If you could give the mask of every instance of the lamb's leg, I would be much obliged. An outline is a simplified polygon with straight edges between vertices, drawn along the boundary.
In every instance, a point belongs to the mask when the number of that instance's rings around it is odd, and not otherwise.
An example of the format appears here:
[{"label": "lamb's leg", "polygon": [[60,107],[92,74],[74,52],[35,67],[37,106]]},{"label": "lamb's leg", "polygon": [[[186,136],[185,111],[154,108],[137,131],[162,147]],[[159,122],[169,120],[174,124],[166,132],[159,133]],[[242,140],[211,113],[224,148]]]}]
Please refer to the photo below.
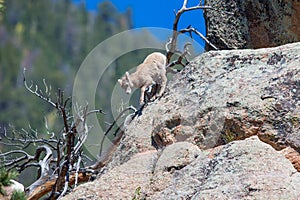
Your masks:
[{"label": "lamb's leg", "polygon": [[161,97],[165,90],[167,82],[167,77],[166,76],[162,76],[162,81],[159,93],[158,92],[157,98],[160,97]]},{"label": "lamb's leg", "polygon": [[147,87],[148,86],[142,86],[141,89],[140,101],[140,105],[143,105],[144,103],[144,94]]},{"label": "lamb's leg", "polygon": [[160,85],[156,84],[152,86],[154,87],[152,88],[150,101],[154,101],[155,100],[159,89],[160,89]]}]

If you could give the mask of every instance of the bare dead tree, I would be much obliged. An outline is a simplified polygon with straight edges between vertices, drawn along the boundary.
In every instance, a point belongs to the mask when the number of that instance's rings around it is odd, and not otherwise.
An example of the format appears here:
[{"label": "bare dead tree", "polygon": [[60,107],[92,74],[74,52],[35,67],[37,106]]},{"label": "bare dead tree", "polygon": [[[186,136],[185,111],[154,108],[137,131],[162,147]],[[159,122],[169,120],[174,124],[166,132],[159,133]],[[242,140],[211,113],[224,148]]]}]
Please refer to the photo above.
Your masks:
[{"label": "bare dead tree", "polygon": [[[30,167],[34,167],[38,168],[38,179],[26,189],[27,193],[28,199],[38,199],[50,192],[49,199],[56,199],[65,194],[70,185],[75,184],[79,182],[88,180],[95,171],[88,169],[83,161],[86,157],[83,152],[83,145],[87,138],[89,130],[86,120],[89,115],[95,113],[103,113],[102,110],[88,110],[88,105],[82,107],[74,105],[76,111],[73,115],[69,112],[70,108],[69,102],[71,98],[64,98],[64,92],[59,89],[56,97],[56,101],[51,100],[51,89],[43,79],[44,86],[43,90],[32,83],[28,85],[24,70],[24,85],[27,91],[41,99],[57,110],[63,123],[63,127],[61,133],[57,134],[47,131],[46,137],[42,134],[30,127],[30,131],[23,129],[19,131],[13,129],[11,134],[8,134],[6,128],[0,140],[0,144],[13,147],[16,149],[4,153],[0,153],[0,159],[4,165],[8,170],[15,169],[20,172]],[[33,155],[27,153],[26,149],[32,146],[37,146]]]},{"label": "bare dead tree", "polygon": [[[173,30],[172,35],[169,40],[166,44],[166,49],[167,53],[166,58],[167,56],[167,71],[169,72],[173,72],[175,71],[170,68],[178,64],[183,66],[184,67],[190,62],[186,59],[188,58],[185,56],[189,54],[187,48],[188,44],[187,43],[184,47],[184,51],[182,53],[181,51],[177,49],[178,36],[181,34],[188,33],[192,38],[192,33],[196,34],[215,50],[219,49],[209,41],[206,38],[206,37],[195,28],[190,25],[186,27],[188,28],[180,29],[178,28],[178,24],[180,20],[180,17],[186,12],[194,10],[213,10],[215,11],[231,15],[234,13],[219,10],[211,6],[207,6],[203,5],[202,0],[200,0],[198,5],[190,7],[187,7],[188,0],[184,0],[181,8],[176,12],[174,10],[175,16],[175,18],[173,22]],[[179,54],[179,56],[176,61],[171,62],[171,60],[174,54]],[[185,64],[182,60],[186,60]]]},{"label": "bare dead tree", "polygon": [[[100,150],[99,157],[101,158],[92,165],[87,166],[85,161],[89,159],[83,152],[83,145],[87,138],[90,129],[86,122],[87,117],[94,113],[105,113],[101,110],[88,110],[88,105],[84,106],[73,105],[75,113],[69,113],[69,104],[70,98],[64,98],[64,92],[58,90],[55,102],[51,97],[51,87],[46,84],[45,80],[43,80],[44,89],[43,90],[32,83],[28,85],[24,70],[24,85],[27,91],[36,96],[57,110],[62,121],[63,127],[61,132],[57,134],[53,132],[49,131],[47,123],[46,124],[47,134],[42,134],[36,130],[29,126],[29,130],[22,129],[19,131],[12,128],[11,135],[5,128],[0,140],[0,144],[15,148],[5,153],[0,152],[0,160],[8,170],[15,169],[19,172],[21,172],[28,168],[33,167],[38,168],[38,173],[37,180],[25,189],[29,200],[38,199],[48,194],[48,199],[57,199],[65,195],[72,184],[75,188],[81,182],[85,182],[89,180],[94,176],[107,164],[120,141],[127,126],[135,117],[140,115],[145,105],[138,110],[131,106],[123,110],[108,128],[103,137],[100,143]],[[107,151],[110,153],[102,154],[102,149],[104,138],[114,130],[112,144]],[[26,150],[31,147],[35,147],[35,152],[30,154]],[[124,116],[127,111],[134,111],[124,118]],[[120,126],[117,123],[122,117],[123,121]],[[115,130],[112,127],[117,126]]]}]

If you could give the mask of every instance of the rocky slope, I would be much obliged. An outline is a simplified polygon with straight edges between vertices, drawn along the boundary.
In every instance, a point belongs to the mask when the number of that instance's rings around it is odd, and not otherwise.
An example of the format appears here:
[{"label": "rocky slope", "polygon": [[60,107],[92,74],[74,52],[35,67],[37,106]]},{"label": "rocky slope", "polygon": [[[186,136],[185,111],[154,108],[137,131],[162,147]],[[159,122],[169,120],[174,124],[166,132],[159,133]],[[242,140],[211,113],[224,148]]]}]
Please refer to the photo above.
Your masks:
[{"label": "rocky slope", "polygon": [[[207,31],[206,36],[211,42],[221,49],[230,49],[253,48],[273,47],[293,42],[300,42],[300,2],[297,0],[234,0],[221,1],[211,0],[206,0],[205,3],[218,9],[235,13],[232,15],[223,14],[210,10],[206,10],[205,15]],[[211,47],[207,46],[207,50]]]},{"label": "rocky slope", "polygon": [[128,127],[122,140],[106,170],[96,181],[84,184],[78,187],[64,199],[214,199],[300,199],[300,155],[300,42],[277,47],[254,50],[228,50],[207,52],[194,59],[191,64],[178,74],[169,82],[167,91],[162,98],[147,106],[140,117],[134,120]]}]

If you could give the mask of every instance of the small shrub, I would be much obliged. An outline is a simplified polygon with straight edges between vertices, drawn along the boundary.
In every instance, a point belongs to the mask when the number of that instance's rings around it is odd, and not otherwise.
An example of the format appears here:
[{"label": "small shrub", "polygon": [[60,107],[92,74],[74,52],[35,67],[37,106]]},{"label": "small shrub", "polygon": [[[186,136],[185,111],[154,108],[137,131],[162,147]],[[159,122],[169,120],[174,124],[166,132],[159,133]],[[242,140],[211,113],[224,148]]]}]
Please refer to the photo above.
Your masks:
[{"label": "small shrub", "polygon": [[11,200],[26,200],[26,196],[24,192],[16,190],[17,191],[14,191],[10,199]]},{"label": "small shrub", "polygon": [[11,179],[13,179],[17,177],[18,173],[14,171],[7,171],[5,168],[1,167],[0,168],[0,194],[5,195],[6,195],[6,193],[4,189],[3,190],[3,186],[8,186],[12,184],[11,181]]}]

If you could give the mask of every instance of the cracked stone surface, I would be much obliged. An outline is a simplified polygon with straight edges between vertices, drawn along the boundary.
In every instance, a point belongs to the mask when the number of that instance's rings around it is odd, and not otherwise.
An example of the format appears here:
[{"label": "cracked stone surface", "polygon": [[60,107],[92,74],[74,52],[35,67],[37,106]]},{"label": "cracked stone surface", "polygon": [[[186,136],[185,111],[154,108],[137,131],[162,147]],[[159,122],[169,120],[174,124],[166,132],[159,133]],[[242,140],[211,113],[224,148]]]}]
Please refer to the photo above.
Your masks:
[{"label": "cracked stone surface", "polygon": [[181,170],[175,172],[169,187],[152,196],[151,199],[241,199],[264,199],[267,197],[273,199],[296,199],[300,196],[300,192],[294,189],[300,186],[300,173],[299,175],[288,160],[270,146],[260,141],[257,136],[253,136],[242,141],[235,141],[226,145],[211,159],[206,158],[202,156],[198,157],[194,162]]},{"label": "cracked stone surface", "polygon": [[[274,199],[297,199],[300,195],[300,191],[296,188],[300,188],[300,175],[288,160],[279,152],[270,146],[259,140],[257,136],[252,137],[239,141],[235,141],[223,146],[211,156],[209,151],[201,151],[196,147],[191,144],[186,142],[173,144],[169,146],[162,152],[151,151],[143,153],[139,153],[132,157],[128,162],[116,167],[93,182],[81,185],[70,194],[63,199],[131,199],[135,197],[139,199],[145,198],[148,199],[263,199],[267,197]],[[169,155],[171,150],[175,150],[175,154]],[[139,194],[135,194],[138,187],[139,189]]]},{"label": "cracked stone surface", "polygon": [[88,199],[85,195],[95,195],[89,199],[130,199],[134,197],[150,199],[178,199],[182,198],[201,199],[263,199],[271,197],[271,199],[297,199],[300,195],[299,190],[300,176],[299,178],[300,127],[300,43],[295,43],[273,48],[250,50],[235,50],[213,51],[198,56],[181,72],[174,76],[168,84],[167,90],[162,98],[147,106],[143,111],[143,115],[133,121],[127,128],[123,138],[105,172],[96,181],[81,185],[65,199],[74,199],[76,195]]}]

